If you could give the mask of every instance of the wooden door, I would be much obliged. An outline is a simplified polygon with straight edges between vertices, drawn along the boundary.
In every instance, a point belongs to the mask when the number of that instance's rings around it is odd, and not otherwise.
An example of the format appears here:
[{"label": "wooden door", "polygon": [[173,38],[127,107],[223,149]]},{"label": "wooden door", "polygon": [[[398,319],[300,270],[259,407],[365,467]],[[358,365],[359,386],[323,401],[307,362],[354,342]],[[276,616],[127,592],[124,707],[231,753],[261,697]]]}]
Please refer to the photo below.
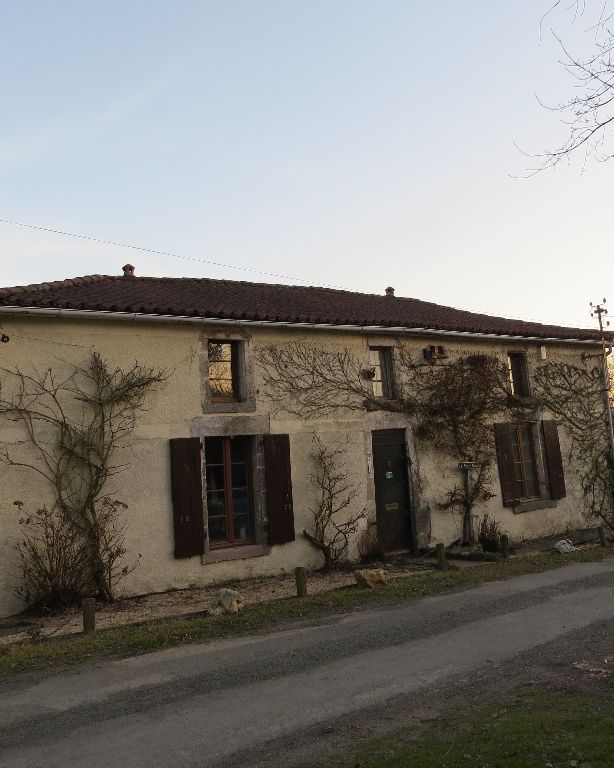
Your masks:
[{"label": "wooden door", "polygon": [[405,431],[401,429],[372,431],[372,437],[377,527],[379,540],[385,552],[391,552],[410,548],[412,539],[411,534],[411,523],[408,481],[408,465],[405,441]]}]

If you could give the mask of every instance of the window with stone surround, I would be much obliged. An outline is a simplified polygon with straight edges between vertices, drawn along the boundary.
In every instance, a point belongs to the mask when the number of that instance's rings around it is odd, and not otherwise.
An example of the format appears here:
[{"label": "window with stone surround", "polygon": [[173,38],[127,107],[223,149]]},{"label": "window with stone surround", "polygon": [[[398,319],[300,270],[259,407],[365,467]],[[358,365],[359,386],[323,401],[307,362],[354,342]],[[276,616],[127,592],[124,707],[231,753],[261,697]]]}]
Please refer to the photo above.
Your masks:
[{"label": "window with stone surround", "polygon": [[554,420],[543,421],[510,422],[494,424],[498,465],[504,506],[514,507],[518,511],[537,507],[562,498],[566,495],[564,472],[557,425]]},{"label": "window with stone surround", "polygon": [[371,378],[372,388],[374,397],[379,398],[391,399],[395,397],[393,357],[393,349],[390,347],[369,347],[369,363],[373,374]]},{"label": "window with stone surround", "polygon": [[201,366],[203,412],[208,413],[238,413],[255,411],[255,389],[253,367],[249,340],[241,338],[227,338],[226,334],[209,337],[203,348]]}]

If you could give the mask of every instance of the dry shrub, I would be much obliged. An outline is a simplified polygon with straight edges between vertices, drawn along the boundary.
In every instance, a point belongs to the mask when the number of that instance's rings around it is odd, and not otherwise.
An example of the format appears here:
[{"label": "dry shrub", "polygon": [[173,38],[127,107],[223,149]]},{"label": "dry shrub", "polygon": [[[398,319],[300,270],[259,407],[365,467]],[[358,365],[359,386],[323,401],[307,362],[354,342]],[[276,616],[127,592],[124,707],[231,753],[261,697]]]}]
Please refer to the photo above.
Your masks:
[{"label": "dry shrub", "polygon": [[357,544],[358,554],[361,562],[367,562],[384,559],[384,550],[379,538],[377,530],[377,526],[373,524],[369,524],[366,528],[361,531],[357,539]]},{"label": "dry shrub", "polygon": [[[28,603],[38,607],[59,607],[78,603],[83,596],[92,594],[95,588],[89,565],[90,555],[86,541],[75,529],[67,514],[57,504],[51,508],[41,507],[31,515],[23,517],[19,520],[23,533],[22,539],[15,544],[19,558],[20,583],[15,589],[16,593]],[[22,502],[14,502],[21,511]]]},{"label": "dry shrub", "polygon": [[500,521],[487,513],[481,517],[478,535],[478,540],[484,551],[495,552],[499,551],[499,545],[500,537],[504,531],[503,527]]}]

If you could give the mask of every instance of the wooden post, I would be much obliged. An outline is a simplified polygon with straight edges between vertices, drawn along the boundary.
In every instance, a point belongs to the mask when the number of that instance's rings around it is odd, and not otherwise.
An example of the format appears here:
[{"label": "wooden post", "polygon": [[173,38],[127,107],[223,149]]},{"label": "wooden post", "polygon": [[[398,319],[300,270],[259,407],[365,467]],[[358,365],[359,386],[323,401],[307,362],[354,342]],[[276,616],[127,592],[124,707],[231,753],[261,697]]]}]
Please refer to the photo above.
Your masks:
[{"label": "wooden post", "polygon": [[306,571],[304,567],[296,567],[295,570],[296,583],[297,597],[307,597],[307,584]]},{"label": "wooden post", "polygon": [[82,604],[83,612],[83,633],[87,635],[95,633],[95,600],[91,598],[84,599]]},{"label": "wooden post", "polygon": [[607,547],[607,541],[606,536],[605,529],[603,525],[602,525],[597,528],[600,544],[601,547]]},{"label": "wooden post", "polygon": [[509,538],[507,534],[502,534],[500,537],[500,552],[503,559],[507,559],[509,555]]},{"label": "wooden post", "polygon": [[447,566],[446,561],[445,547],[443,543],[438,543],[436,546],[437,566],[439,570],[445,570]]}]

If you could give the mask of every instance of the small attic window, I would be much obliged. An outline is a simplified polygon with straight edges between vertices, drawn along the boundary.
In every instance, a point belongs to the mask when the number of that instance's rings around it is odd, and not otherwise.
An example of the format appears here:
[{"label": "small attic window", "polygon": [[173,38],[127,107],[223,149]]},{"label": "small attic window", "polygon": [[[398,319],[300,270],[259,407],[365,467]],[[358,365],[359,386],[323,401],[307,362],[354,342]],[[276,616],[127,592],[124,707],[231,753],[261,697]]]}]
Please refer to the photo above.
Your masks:
[{"label": "small attic window", "polygon": [[236,341],[208,341],[208,374],[211,397],[212,402],[224,402],[239,400],[239,355],[240,343]]},{"label": "small attic window", "polygon": [[522,352],[510,352],[508,355],[508,366],[510,386],[513,395],[520,397],[526,397],[530,396],[530,388],[526,353]]}]

